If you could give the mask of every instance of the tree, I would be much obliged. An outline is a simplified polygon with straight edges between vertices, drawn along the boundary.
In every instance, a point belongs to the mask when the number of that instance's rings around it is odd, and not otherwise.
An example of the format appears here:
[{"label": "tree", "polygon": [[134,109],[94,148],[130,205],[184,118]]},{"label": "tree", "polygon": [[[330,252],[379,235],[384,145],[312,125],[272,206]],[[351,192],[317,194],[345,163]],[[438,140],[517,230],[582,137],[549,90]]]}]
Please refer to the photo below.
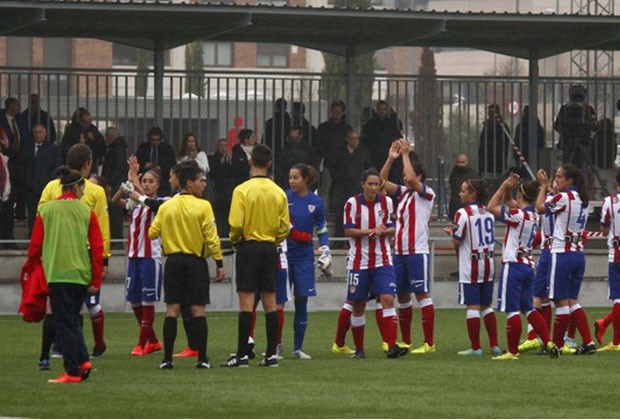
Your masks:
[{"label": "tree", "polygon": [[[355,100],[355,104],[347,104],[350,108],[357,110],[357,115],[348,115],[350,121],[358,121],[363,107],[372,105],[372,96],[374,80],[373,76],[376,65],[375,53],[371,52],[355,56],[354,61],[357,74],[361,74],[365,76],[356,80],[353,93]],[[340,56],[328,53],[323,53],[325,64],[320,92],[320,97],[330,103],[334,100],[338,99],[347,101],[346,80],[346,61],[345,57]],[[334,8],[356,8],[365,9],[370,8],[371,4],[370,0],[334,0]]]},{"label": "tree", "polygon": [[442,100],[436,73],[436,69],[433,51],[428,47],[423,47],[421,54],[421,63],[418,71],[419,81],[414,93],[414,107],[410,114],[410,121],[414,130],[415,148],[422,161],[426,163],[427,174],[436,174],[437,168],[436,157],[442,155],[445,136],[443,126],[443,115]]},{"label": "tree", "polygon": [[203,69],[204,65],[203,58],[203,50],[202,43],[197,41],[198,42],[193,42],[187,45],[185,51],[185,64],[186,74],[185,93],[192,94],[200,97],[204,97],[204,76]]}]

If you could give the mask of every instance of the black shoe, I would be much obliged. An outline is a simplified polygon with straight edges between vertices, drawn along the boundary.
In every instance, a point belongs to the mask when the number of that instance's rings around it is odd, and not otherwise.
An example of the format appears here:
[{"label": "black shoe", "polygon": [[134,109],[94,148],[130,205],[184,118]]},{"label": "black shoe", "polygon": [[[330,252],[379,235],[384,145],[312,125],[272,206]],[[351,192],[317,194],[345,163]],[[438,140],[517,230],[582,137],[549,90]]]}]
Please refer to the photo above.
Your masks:
[{"label": "black shoe", "polygon": [[594,343],[590,343],[592,344],[586,344],[588,345],[583,344],[579,347],[577,349],[575,354],[578,355],[588,355],[596,353],[596,347]]},{"label": "black shoe", "polygon": [[248,347],[247,354],[249,360],[255,359],[256,355],[255,350],[255,343],[248,343]]},{"label": "black shoe", "polygon": [[547,343],[547,351],[551,359],[557,359],[559,356],[560,355],[560,351],[557,346],[553,343]]},{"label": "black shoe", "polygon": [[387,358],[395,359],[402,355],[401,352],[401,348],[398,347],[398,345],[394,345],[388,350],[387,354]]},{"label": "black shoe", "polygon": [[92,353],[90,357],[95,358],[99,358],[103,356],[107,349],[107,346],[103,346],[105,347],[101,348],[102,349],[94,348]]},{"label": "black shoe", "polygon": [[353,359],[364,359],[365,357],[365,352],[362,350],[356,350],[354,354],[350,357]]},{"label": "black shoe", "polygon": [[260,366],[267,367],[278,367],[279,365],[277,357],[278,356],[274,354],[268,358],[266,357],[260,362]]},{"label": "black shoe", "polygon": [[163,360],[161,364],[159,365],[159,369],[173,369],[174,367],[174,365],[172,361],[169,361]]},{"label": "black shoe", "polygon": [[211,367],[210,363],[208,358],[207,357],[206,361],[200,361],[196,364],[196,368],[199,369],[210,369]]},{"label": "black shoe", "polygon": [[222,367],[237,368],[245,368],[249,367],[249,359],[247,355],[240,358],[239,358],[235,355],[229,358],[226,364],[223,364]]},{"label": "black shoe", "polygon": [[49,371],[50,369],[50,363],[48,359],[43,359],[38,362],[38,369],[42,371]]}]

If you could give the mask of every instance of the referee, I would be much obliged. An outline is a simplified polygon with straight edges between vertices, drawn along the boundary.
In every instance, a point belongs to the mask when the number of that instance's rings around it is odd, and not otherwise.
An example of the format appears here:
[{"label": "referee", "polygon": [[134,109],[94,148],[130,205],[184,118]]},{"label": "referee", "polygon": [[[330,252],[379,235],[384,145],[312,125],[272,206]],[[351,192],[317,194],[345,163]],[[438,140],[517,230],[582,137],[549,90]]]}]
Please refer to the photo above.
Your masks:
[{"label": "referee", "polygon": [[275,285],[278,266],[276,246],[287,237],[290,229],[287,196],[268,176],[268,171],[271,165],[271,151],[268,146],[257,144],[252,150],[250,162],[251,178],[234,189],[229,218],[231,243],[237,247],[236,270],[236,281],[240,310],[238,322],[238,345],[236,354],[229,359],[224,367],[248,367],[248,340],[252,323],[252,314],[255,291],[260,291],[266,318],[267,346],[262,366],[278,367],[276,355],[278,320],[275,293]]},{"label": "referee", "polygon": [[161,236],[164,253],[168,256],[164,271],[164,289],[166,306],[166,317],[164,321],[164,359],[160,366],[161,369],[173,369],[172,359],[174,342],[177,334],[177,320],[182,303],[189,302],[194,321],[193,333],[198,349],[198,362],[196,367],[200,369],[210,368],[206,352],[206,346],[208,329],[205,314],[205,305],[209,303],[209,275],[206,257],[213,256],[217,266],[216,282],[222,281],[225,276],[219,239],[211,205],[208,201],[201,199],[206,185],[205,173],[195,165],[184,165],[179,169],[178,176],[181,193],[161,205],[149,230],[149,238],[154,239]]}]

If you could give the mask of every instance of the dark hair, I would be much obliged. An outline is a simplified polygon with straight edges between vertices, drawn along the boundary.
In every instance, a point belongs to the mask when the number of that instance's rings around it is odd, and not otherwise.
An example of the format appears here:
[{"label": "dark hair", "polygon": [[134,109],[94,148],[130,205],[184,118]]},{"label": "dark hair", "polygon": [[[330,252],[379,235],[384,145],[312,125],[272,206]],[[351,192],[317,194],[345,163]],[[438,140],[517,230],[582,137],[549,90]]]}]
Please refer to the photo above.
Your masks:
[{"label": "dark hair", "polygon": [[179,168],[178,175],[179,183],[182,189],[186,187],[188,181],[194,181],[198,179],[202,175],[205,173],[196,165],[183,165]]},{"label": "dark hair", "polygon": [[290,170],[298,170],[301,176],[304,180],[307,185],[312,185],[316,183],[317,179],[317,171],[313,166],[302,163],[299,163],[292,166]]},{"label": "dark hair", "polygon": [[163,139],[164,136],[163,131],[160,127],[156,126],[154,126],[149,130],[147,134],[147,138],[150,138],[151,136],[155,136],[159,137]]},{"label": "dark hair", "polygon": [[564,171],[565,177],[572,180],[573,184],[577,191],[582,201],[584,207],[588,206],[590,198],[587,190],[585,178],[581,171],[574,164],[570,163],[565,163],[560,166]]},{"label": "dark hair", "polygon": [[71,119],[71,123],[74,124],[79,124],[83,116],[88,115],[90,115],[90,113],[86,108],[82,107],[78,107],[74,112],[72,115]]},{"label": "dark hair", "polygon": [[60,176],[60,182],[62,186],[62,192],[68,191],[72,189],[74,185],[84,185],[85,181],[81,174],[78,172],[70,169],[66,167],[61,167],[56,171]]},{"label": "dark hair", "polygon": [[272,153],[271,149],[267,146],[262,144],[258,144],[253,147],[251,155],[252,162],[254,166],[258,168],[267,169],[272,161],[272,156],[271,158]]},{"label": "dark hair", "polygon": [[415,174],[421,176],[421,181],[425,183],[426,177],[426,172],[424,168],[420,162],[419,161],[410,159],[411,160],[411,164]]},{"label": "dark hair", "polygon": [[199,145],[197,136],[194,133],[190,132],[184,135],[182,141],[181,146],[177,154],[178,159],[179,158],[184,158],[187,154],[187,143],[190,137],[194,137],[196,141],[197,152],[200,152],[201,150]]},{"label": "dark hair", "polygon": [[7,97],[4,102],[5,108],[7,108],[12,104],[19,101],[15,98],[13,97]]},{"label": "dark hair", "polygon": [[294,102],[293,105],[293,112],[304,114],[305,112],[305,106],[303,103],[299,102]]},{"label": "dark hair", "polygon": [[88,145],[82,143],[78,143],[70,147],[67,153],[67,164],[71,170],[81,171],[85,164],[92,160],[92,151]]},{"label": "dark hair", "polygon": [[245,140],[249,139],[254,133],[254,131],[246,128],[241,130],[238,135],[240,142],[242,142]]},{"label": "dark hair", "polygon": [[337,106],[341,107],[344,110],[342,111],[346,111],[346,106],[343,100],[335,100],[331,103],[330,108],[330,110]]},{"label": "dark hair", "polygon": [[481,178],[472,178],[465,181],[470,191],[476,194],[476,201],[480,202],[481,204],[486,205],[488,201],[489,197],[489,193],[487,184],[485,180]]},{"label": "dark hair", "polygon": [[287,102],[284,98],[280,98],[275,101],[275,106],[276,110],[281,111],[282,111],[286,110],[287,106]]},{"label": "dark hair", "polygon": [[388,107],[389,109],[389,105],[387,101],[383,100],[379,100],[376,104],[376,108],[380,106],[380,105],[384,105]]},{"label": "dark hair", "polygon": [[183,161],[172,166],[171,171],[174,175],[179,176],[179,171],[185,166],[191,166],[198,167],[197,162],[193,161]]},{"label": "dark hair", "polygon": [[539,186],[538,180],[533,180],[523,182],[520,186],[519,189],[525,201],[530,204],[535,202],[538,194]]},{"label": "dark hair", "polygon": [[362,172],[361,177],[361,181],[362,183],[366,182],[369,177],[372,176],[376,176],[380,178],[381,179],[379,171],[378,171],[374,168],[372,167]]}]

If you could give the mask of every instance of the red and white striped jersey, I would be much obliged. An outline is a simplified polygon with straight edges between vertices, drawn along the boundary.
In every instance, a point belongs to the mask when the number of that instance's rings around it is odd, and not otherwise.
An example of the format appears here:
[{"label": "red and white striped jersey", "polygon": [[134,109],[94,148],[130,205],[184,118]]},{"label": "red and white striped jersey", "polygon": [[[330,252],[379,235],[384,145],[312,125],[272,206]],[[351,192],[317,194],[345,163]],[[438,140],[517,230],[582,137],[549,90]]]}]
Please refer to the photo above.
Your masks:
[{"label": "red and white striped jersey", "polygon": [[429,253],[429,223],[435,197],[434,191],[424,183],[422,193],[399,185],[397,190],[398,200],[398,206],[396,214],[395,254],[400,255],[418,254]]},{"label": "red and white striped jersey", "polygon": [[284,269],[288,269],[287,248],[287,241],[285,240],[279,245],[278,256],[278,268],[279,270]]},{"label": "red and white striped jersey", "polygon": [[534,268],[534,261],[532,257],[533,246],[539,223],[539,217],[535,210],[534,205],[523,209],[519,209],[515,208],[511,209],[502,208],[501,220],[506,223],[507,227],[503,245],[502,264],[508,262],[514,262],[528,265]]},{"label": "red and white striped jersey", "polygon": [[484,206],[477,203],[472,203],[458,210],[454,219],[455,232],[452,237],[461,243],[458,248],[459,270],[459,282],[475,284],[494,281],[494,250],[495,220],[494,215],[487,210]]},{"label": "red and white striped jersey", "polygon": [[138,204],[131,213],[131,219],[129,228],[128,247],[128,258],[162,258],[162,253],[161,241],[159,238],[154,240],[149,239],[148,232],[155,215],[151,209],[146,204]]},{"label": "red and white striped jersey", "polygon": [[585,227],[587,215],[586,210],[580,197],[576,189],[571,187],[567,191],[561,192],[545,202],[548,211],[554,215],[554,220],[553,239],[551,249],[551,253],[558,253],[583,251],[583,234]]},{"label": "red and white striped jersey", "polygon": [[[550,250],[553,237],[554,219],[554,215],[550,213],[546,213],[540,217],[541,243],[541,250]],[[548,193],[546,200],[550,200],[554,197],[554,193]]]},{"label": "red and white striped jersey", "polygon": [[606,197],[603,202],[600,224],[609,228],[608,241],[608,261],[614,263],[620,263],[620,192],[615,195]]},{"label": "red and white striped jersey", "polygon": [[[394,227],[393,218],[393,204],[391,199],[381,194],[377,194],[376,200],[372,204],[365,201],[362,193],[348,199],[344,208],[344,228],[367,229],[372,229],[382,224],[388,227]],[[350,247],[347,259],[347,270],[360,270],[392,265],[389,236],[377,237],[373,236],[353,237],[349,238]]]}]

